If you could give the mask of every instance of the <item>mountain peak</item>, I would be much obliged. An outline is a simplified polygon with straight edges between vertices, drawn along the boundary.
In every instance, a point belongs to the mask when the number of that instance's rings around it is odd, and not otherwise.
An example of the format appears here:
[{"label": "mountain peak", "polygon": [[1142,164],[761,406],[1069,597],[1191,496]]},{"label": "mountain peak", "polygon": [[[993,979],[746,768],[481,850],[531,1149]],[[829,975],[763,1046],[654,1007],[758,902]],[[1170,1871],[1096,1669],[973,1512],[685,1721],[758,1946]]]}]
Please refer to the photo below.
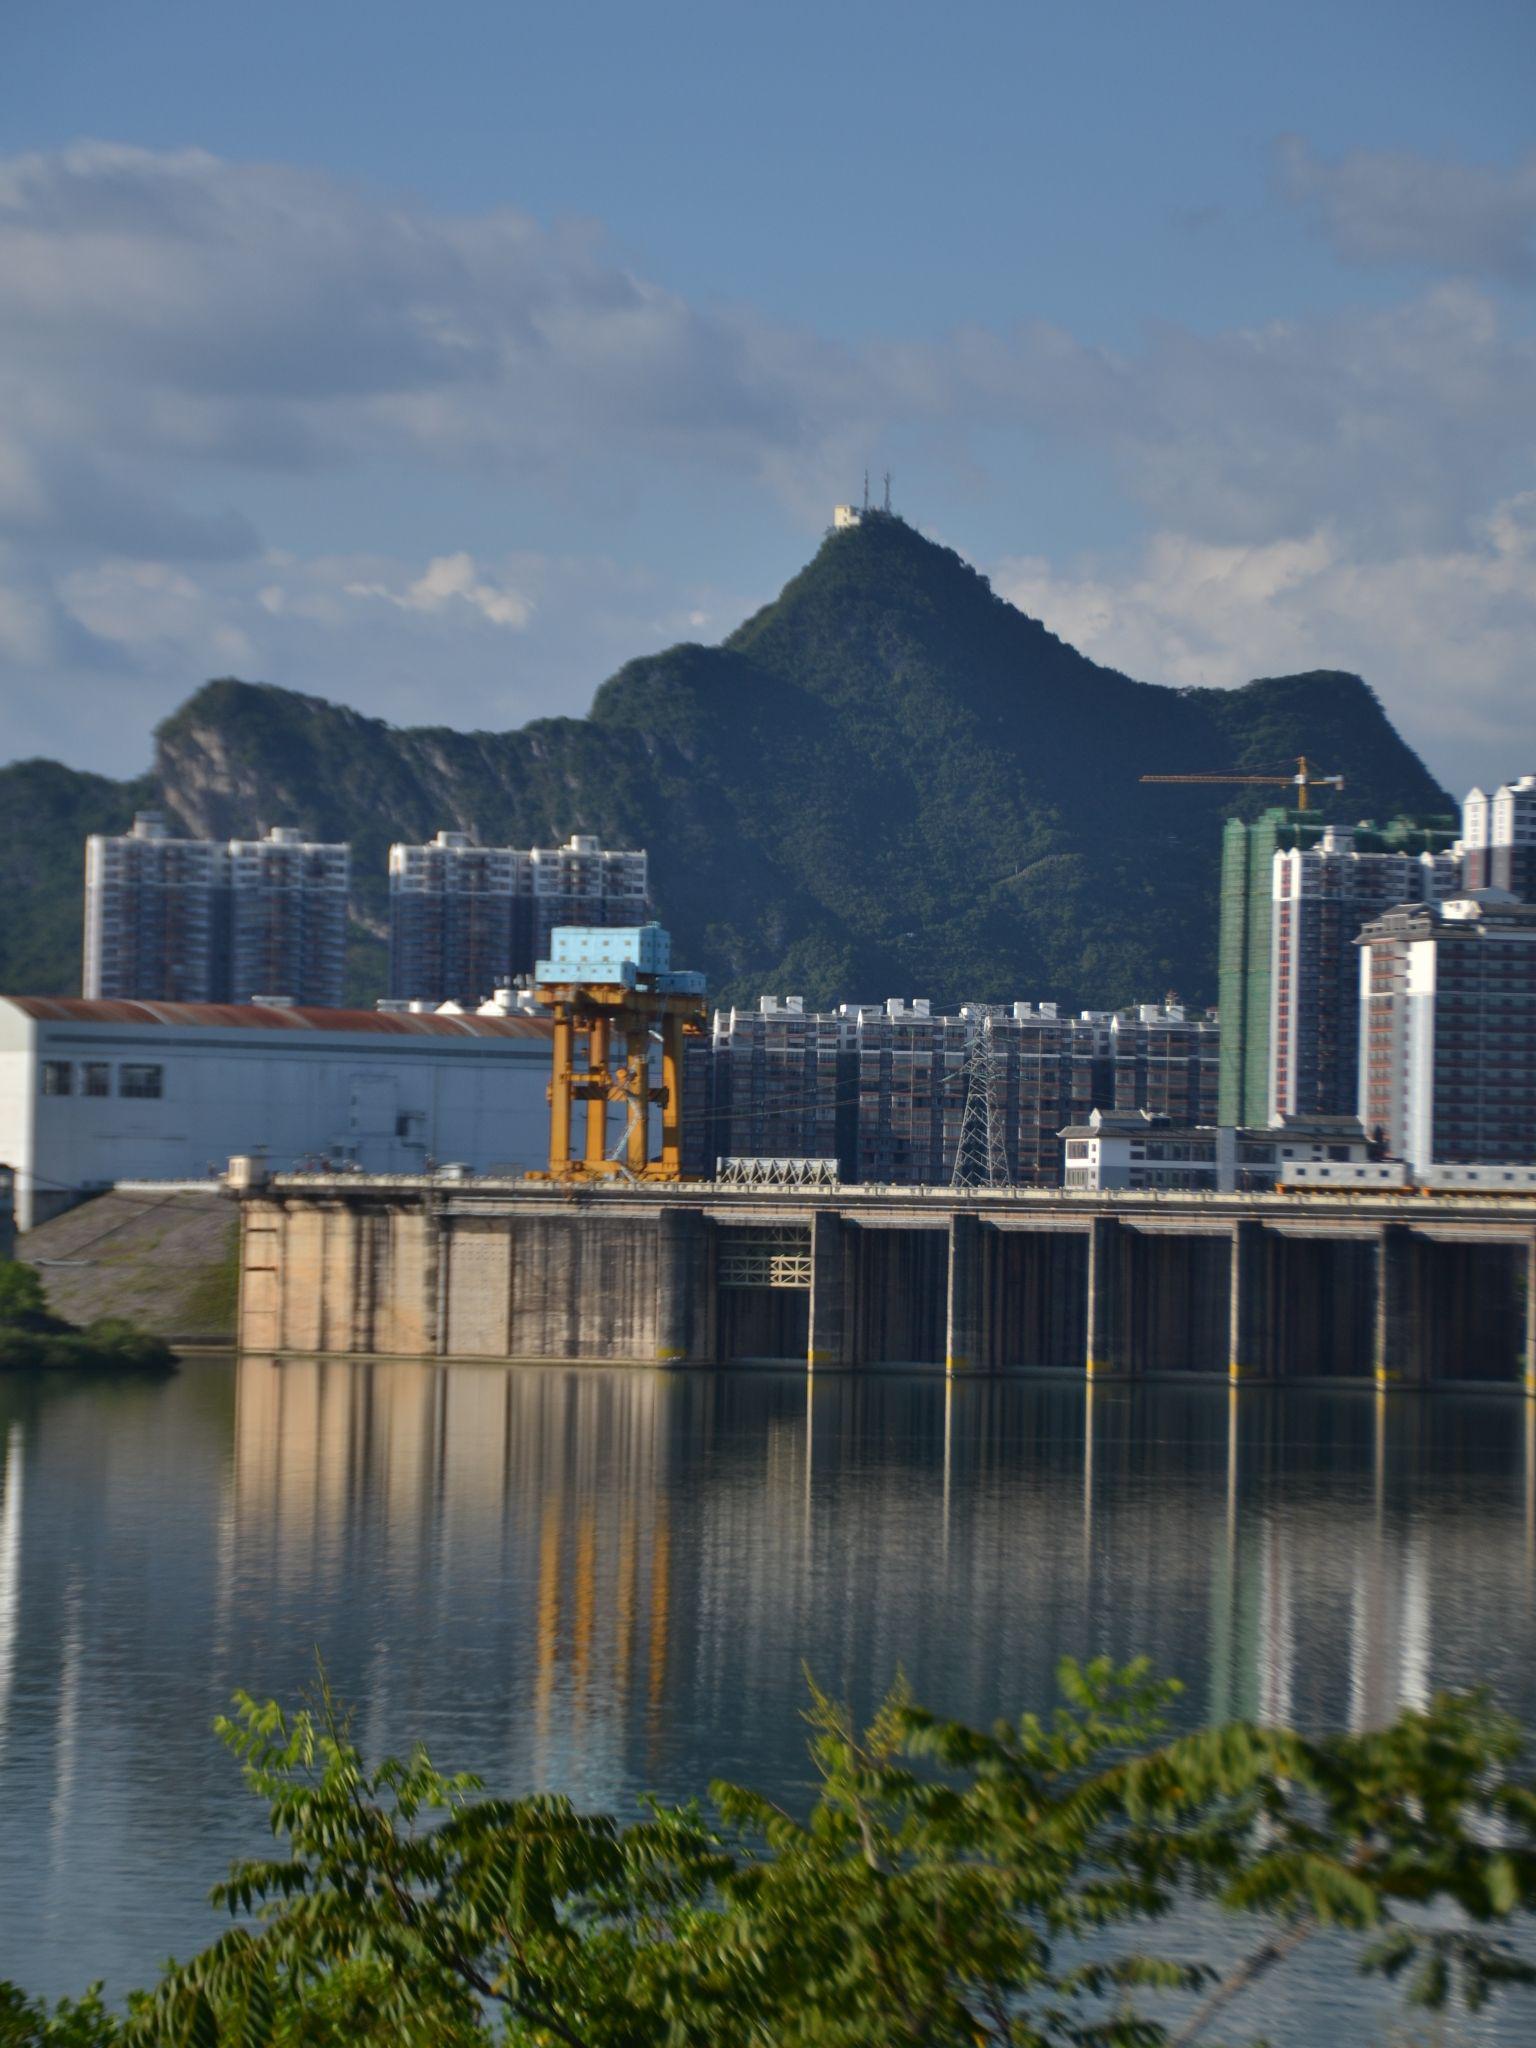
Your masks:
[{"label": "mountain peak", "polygon": [[[796,990],[816,1003],[918,992],[942,1002],[1027,996],[1103,1007],[1177,988],[1191,1001],[1214,994],[1216,890],[1222,815],[1259,807],[1271,792],[1143,787],[1142,773],[1234,767],[1281,773],[1303,752],[1349,779],[1335,816],[1443,810],[1447,802],[1359,678],[1321,670],[1223,691],[1142,684],[1092,662],[1006,602],[955,552],[883,511],[831,533],[780,594],[717,647],[684,645],[630,661],[599,690],[587,719],[547,719],[504,735],[393,727],[311,696],[227,679],[206,686],[159,730],[153,795],[192,828],[221,837],[280,820],[354,843],[355,996],[367,999],[387,918],[386,847],[455,825],[492,844],[547,844],[578,829],[649,850],[655,902],[681,960],[706,972],[720,999]],[[79,829],[121,829],[129,791],[83,778],[70,801],[38,763],[0,773],[0,889],[14,903],[23,864],[56,839],[58,882],[45,913],[54,937],[16,952],[0,933],[0,979],[64,987],[77,969]],[[39,982],[37,962],[48,956],[60,971]]]}]

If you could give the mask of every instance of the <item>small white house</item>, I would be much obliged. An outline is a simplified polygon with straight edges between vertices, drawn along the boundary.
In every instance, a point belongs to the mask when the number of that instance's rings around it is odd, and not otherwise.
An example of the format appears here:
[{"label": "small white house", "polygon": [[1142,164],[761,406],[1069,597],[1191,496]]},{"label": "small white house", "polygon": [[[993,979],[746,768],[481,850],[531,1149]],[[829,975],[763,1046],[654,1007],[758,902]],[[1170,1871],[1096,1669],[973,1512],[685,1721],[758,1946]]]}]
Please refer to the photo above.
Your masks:
[{"label": "small white house", "polygon": [[1150,1192],[1260,1192],[1301,1180],[1303,1163],[1345,1176],[1350,1169],[1364,1170],[1370,1149],[1359,1121],[1347,1118],[1282,1116],[1266,1127],[1178,1126],[1152,1111],[1095,1111],[1084,1122],[1064,1129],[1064,1187],[1069,1190],[1097,1191],[1123,1189]]},{"label": "small white house", "polygon": [[280,1003],[209,1005],[73,998],[0,997],[0,1163],[14,1171],[16,1224],[22,1230],[121,1180],[201,1178],[236,1154],[262,1153],[279,1172],[322,1158],[374,1172],[419,1172],[428,1160],[464,1163],[474,1171],[523,1171],[547,1158],[550,1026],[537,1018],[303,1009]]}]

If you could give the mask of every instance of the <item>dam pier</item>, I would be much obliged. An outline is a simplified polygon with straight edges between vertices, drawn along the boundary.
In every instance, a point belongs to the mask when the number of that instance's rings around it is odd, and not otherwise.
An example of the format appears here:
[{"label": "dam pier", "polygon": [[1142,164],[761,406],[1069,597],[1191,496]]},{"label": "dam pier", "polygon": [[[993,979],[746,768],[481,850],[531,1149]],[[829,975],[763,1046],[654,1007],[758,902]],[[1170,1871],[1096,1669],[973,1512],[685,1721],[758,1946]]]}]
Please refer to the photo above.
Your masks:
[{"label": "dam pier", "polygon": [[680,1366],[771,1365],[816,1372],[903,1366],[957,1374],[1072,1372],[1094,1380],[1183,1376],[1250,1382],[1352,1381],[1381,1387],[1484,1386],[1536,1393],[1536,1204],[1514,1196],[1084,1193],[610,1183],[574,1189],[524,1180],[278,1175],[241,1190],[240,1348],[260,1353]]}]

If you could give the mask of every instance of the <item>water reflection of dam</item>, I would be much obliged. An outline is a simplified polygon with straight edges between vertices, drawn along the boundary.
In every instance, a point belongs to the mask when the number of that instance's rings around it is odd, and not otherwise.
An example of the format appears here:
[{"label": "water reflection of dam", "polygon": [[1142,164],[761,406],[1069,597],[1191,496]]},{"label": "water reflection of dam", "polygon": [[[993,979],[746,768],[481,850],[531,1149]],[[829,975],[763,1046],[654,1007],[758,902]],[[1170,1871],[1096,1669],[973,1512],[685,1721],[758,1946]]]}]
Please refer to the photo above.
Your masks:
[{"label": "water reflection of dam", "polygon": [[558,1718],[566,1745],[583,1746],[593,1717],[655,1719],[663,1699],[671,1625],[667,1463],[660,1383],[651,1379],[538,1375],[514,1387],[505,1376],[472,1369],[244,1360],[237,1369],[234,1542],[241,1574],[303,1600],[319,1580],[331,1593],[356,1580],[397,1590],[431,1637],[441,1618],[456,1611],[496,1638],[518,1638],[510,1664],[523,1673],[538,1776],[556,1764],[551,1748]]},{"label": "water reflection of dam", "polygon": [[262,1825],[208,1727],[236,1685],[291,1701],[312,1682],[316,1649],[374,1756],[423,1738],[439,1760],[509,1792],[548,1784],[623,1810],[643,1787],[682,1796],[720,1772],[793,1800],[804,1782],[804,1671],[866,1709],[900,1668],[936,1708],[980,1719],[1048,1701],[1060,1655],[1146,1655],[1186,1682],[1185,1717],[1243,1713],[1339,1726],[1378,1720],[1441,1684],[1486,1683],[1526,1719],[1536,1719],[1536,1409],[1489,1397],[937,1380],[908,1375],[680,1373],[250,1357],[236,1364],[191,1364],[163,1385],[0,1384],[0,1789],[14,1824],[0,1844],[0,1966],[50,1992],[78,1988],[81,1929],[91,1929],[92,1964],[122,1984],[209,1935],[203,1895],[239,1847],[263,1853]]},{"label": "water reflection of dam", "polygon": [[[1190,1711],[1360,1725],[1424,1697],[1447,1674],[1436,1633],[1475,1628],[1491,1646],[1532,1600],[1532,1417],[1469,1404],[1448,1436],[1443,1408],[1381,1397],[1117,1390],[880,1380],[790,1381],[392,1363],[245,1360],[238,1369],[234,1541],[241,1575],[362,1620],[384,1603],[451,1659],[454,1621],[491,1646],[526,1734],[532,1775],[599,1754],[636,1772],[677,1745],[679,1728],[726,1727],[771,1700],[793,1726],[804,1660],[824,1684],[868,1698],[902,1665],[938,1702],[987,1713],[1044,1697],[1059,1654],[1147,1654],[1191,1683]],[[1484,1507],[1447,1507],[1463,1459],[1502,1468]]]}]

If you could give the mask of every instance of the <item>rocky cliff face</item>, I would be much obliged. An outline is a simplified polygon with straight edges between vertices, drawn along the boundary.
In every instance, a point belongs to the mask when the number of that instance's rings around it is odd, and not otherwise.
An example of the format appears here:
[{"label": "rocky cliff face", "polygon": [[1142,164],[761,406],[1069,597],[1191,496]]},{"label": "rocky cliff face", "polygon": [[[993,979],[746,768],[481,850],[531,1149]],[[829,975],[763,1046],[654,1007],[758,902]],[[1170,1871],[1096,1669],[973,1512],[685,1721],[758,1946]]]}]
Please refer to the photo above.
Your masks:
[{"label": "rocky cliff face", "polygon": [[[149,783],[119,786],[36,762],[0,772],[10,829],[0,835],[0,903],[11,902],[32,824],[76,879],[82,830],[119,829],[150,790],[188,831],[226,837],[280,821],[354,844],[358,992],[378,984],[388,842],[458,828],[493,843],[546,844],[580,830],[650,850],[656,904],[685,965],[702,968],[725,999],[794,988],[816,1001],[928,992],[934,999],[1044,997],[1100,1006],[1178,989],[1191,1000],[1214,995],[1216,885],[1222,816],[1261,807],[1267,793],[1143,787],[1142,772],[1236,767],[1283,771],[1302,751],[1348,776],[1344,818],[1451,808],[1360,678],[1331,671],[1259,681],[1233,691],[1184,691],[1143,684],[1093,664],[995,596],[983,578],[894,518],[834,534],[780,597],[718,648],[683,646],[631,663],[599,690],[590,718],[543,720],[506,735],[392,727],[310,696],[227,680],[206,685],[160,729]],[[79,884],[54,891],[36,929],[18,946],[0,922],[0,986],[74,981]]]}]

